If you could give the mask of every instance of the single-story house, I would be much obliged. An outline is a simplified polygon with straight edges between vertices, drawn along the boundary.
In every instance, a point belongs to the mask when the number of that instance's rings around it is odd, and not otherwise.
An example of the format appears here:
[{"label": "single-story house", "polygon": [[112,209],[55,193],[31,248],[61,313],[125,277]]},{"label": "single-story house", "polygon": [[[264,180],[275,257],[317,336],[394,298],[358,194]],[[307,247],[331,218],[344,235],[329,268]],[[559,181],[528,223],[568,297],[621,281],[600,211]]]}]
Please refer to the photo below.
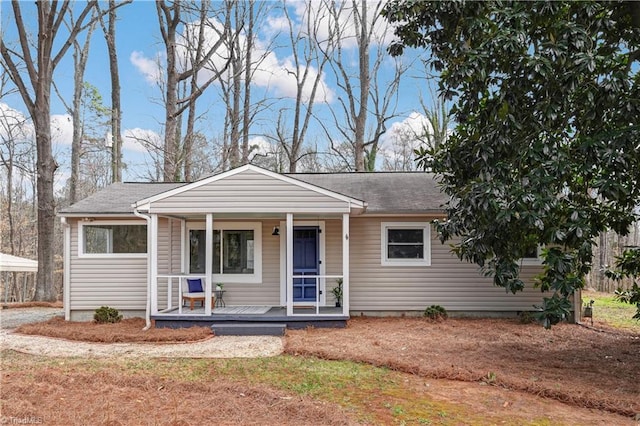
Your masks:
[{"label": "single-story house", "polygon": [[[318,321],[336,325],[354,315],[390,315],[422,313],[427,306],[440,305],[452,312],[475,314],[515,314],[541,304],[543,294],[532,286],[515,296],[493,285],[492,279],[483,276],[476,265],[459,261],[437,238],[430,221],[443,217],[445,199],[431,174],[421,172],[355,173],[308,173],[278,174],[250,164],[190,183],[117,183],[60,211],[64,229],[64,302],[66,319],[79,320],[90,318],[96,308],[104,305],[116,308],[127,316],[143,316],[171,326],[187,323],[268,319],[301,326]],[[538,259],[523,259],[522,275],[528,282],[541,270]],[[342,301],[335,299],[341,282]]]}]

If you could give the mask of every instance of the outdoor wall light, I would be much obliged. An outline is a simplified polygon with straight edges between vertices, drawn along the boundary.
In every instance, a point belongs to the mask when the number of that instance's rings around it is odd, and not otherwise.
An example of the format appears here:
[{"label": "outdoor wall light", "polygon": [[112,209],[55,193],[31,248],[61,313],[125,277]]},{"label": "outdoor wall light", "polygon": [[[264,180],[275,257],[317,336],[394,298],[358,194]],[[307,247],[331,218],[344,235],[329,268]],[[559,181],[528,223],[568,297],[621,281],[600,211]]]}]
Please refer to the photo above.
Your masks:
[{"label": "outdoor wall light", "polygon": [[272,235],[275,236],[279,236],[280,234],[279,226],[278,228],[277,226],[273,228]]}]

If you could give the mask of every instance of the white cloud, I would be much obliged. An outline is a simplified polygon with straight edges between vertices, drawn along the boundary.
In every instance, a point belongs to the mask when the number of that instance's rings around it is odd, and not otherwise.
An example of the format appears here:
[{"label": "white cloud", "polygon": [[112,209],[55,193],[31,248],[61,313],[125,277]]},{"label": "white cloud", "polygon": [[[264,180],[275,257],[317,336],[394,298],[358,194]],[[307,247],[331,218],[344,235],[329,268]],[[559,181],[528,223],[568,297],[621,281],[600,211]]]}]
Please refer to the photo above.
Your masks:
[{"label": "white cloud", "polygon": [[72,117],[68,114],[63,114],[59,115],[51,114],[51,132],[52,144],[57,145],[71,145],[73,140],[73,122]]},{"label": "white cloud", "polygon": [[409,116],[402,121],[396,122],[391,125],[389,129],[381,138],[380,142],[379,157],[383,162],[383,168],[388,169],[407,170],[411,170],[415,169],[414,154],[413,152],[424,143],[424,139],[423,135],[427,132],[431,132],[431,126],[427,118],[423,114],[416,112],[412,112]]},{"label": "white cloud", "polygon": [[[275,97],[295,98],[297,91],[297,83],[294,72],[297,68],[290,57],[280,58],[274,51],[269,48],[271,42],[257,40],[253,43],[252,50],[253,69],[252,76],[252,85],[271,91]],[[164,76],[161,68],[165,62],[160,60],[160,52],[155,59],[146,57],[142,52],[134,51],[130,57],[131,62],[150,84],[157,84]],[[230,55],[228,47],[222,44],[212,56],[209,65],[198,73],[198,82],[203,84],[215,75],[215,70],[223,70]],[[179,45],[176,53],[181,69],[186,69],[189,61],[189,55],[192,51],[190,39],[195,39],[197,32],[197,24],[188,24],[178,40]],[[219,38],[219,33],[222,29],[222,24],[217,21],[210,21],[204,31],[206,40],[203,51],[211,49]],[[303,88],[302,102],[308,102],[311,96],[314,81],[318,73],[317,68],[310,64],[301,64],[299,72],[301,75],[307,65],[309,69],[309,75]],[[325,77],[321,74],[319,86],[316,93],[315,101],[320,103],[324,102],[329,103],[334,99],[334,93],[325,81]],[[285,26],[285,30],[289,31],[286,19],[274,17],[271,24],[280,27]],[[242,47],[247,43],[245,34],[239,34],[239,42]],[[221,78],[228,78],[231,69],[227,69]],[[243,51],[237,54],[244,55]]]},{"label": "white cloud", "polygon": [[[306,6],[311,7],[310,18],[315,21],[319,40],[326,40],[335,32],[338,27],[342,36],[342,47],[348,49],[357,47],[356,18],[361,12],[361,1],[356,1],[355,10],[351,0],[333,2],[334,12],[329,11],[325,2],[309,0],[305,2],[296,3],[295,11],[297,19],[302,26],[306,26],[307,15]],[[387,21],[379,14],[388,0],[384,0],[377,2],[367,2],[367,22],[373,26],[371,45],[387,46],[395,37]]]},{"label": "white cloud", "polygon": [[138,128],[134,128],[130,129],[126,129],[123,133],[123,149],[126,150],[145,153],[155,148],[162,147],[163,141],[162,136],[153,130]]},{"label": "white cloud", "polygon": [[12,108],[7,104],[0,102],[0,139],[5,140],[10,138],[13,139],[33,139],[35,135],[31,120],[21,112]]},{"label": "white cloud", "polygon": [[162,69],[163,65],[163,56],[162,52],[158,52],[155,58],[151,59],[146,57],[143,52],[133,51],[130,56],[130,61],[143,76],[148,83],[154,85],[162,81],[163,77],[163,73]]},{"label": "white cloud", "polygon": [[[5,103],[0,103],[0,138],[4,139],[9,138],[15,139],[30,140],[35,144],[35,130],[31,118],[19,111],[14,109]],[[71,145],[73,136],[73,122],[72,117],[68,114],[52,114],[50,119],[51,125],[50,129],[52,145]]]},{"label": "white cloud", "polygon": [[249,139],[249,144],[250,150],[249,159],[251,160],[257,155],[266,156],[271,153],[273,153],[273,147],[271,143],[262,136],[257,136]]}]

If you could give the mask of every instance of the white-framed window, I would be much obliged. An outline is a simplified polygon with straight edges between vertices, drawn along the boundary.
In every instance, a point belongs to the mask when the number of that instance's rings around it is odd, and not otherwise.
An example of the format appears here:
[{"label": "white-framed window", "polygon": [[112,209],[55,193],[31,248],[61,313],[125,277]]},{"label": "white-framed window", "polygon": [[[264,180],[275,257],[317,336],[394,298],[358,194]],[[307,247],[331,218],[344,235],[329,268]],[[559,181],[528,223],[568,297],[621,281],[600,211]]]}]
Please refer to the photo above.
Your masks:
[{"label": "white-framed window", "polygon": [[124,257],[128,258],[137,257],[145,257],[147,254],[147,226],[145,222],[137,221],[107,221],[103,220],[85,221],[78,222],[78,253],[79,257]]},{"label": "white-framed window", "polygon": [[427,266],[431,265],[431,260],[430,233],[431,227],[428,222],[381,222],[381,264],[384,266]]},{"label": "white-framed window", "polygon": [[[214,222],[213,237],[213,256],[212,260],[213,280],[217,282],[231,282],[258,283],[262,282],[262,224],[258,222]],[[206,272],[206,232],[204,222],[187,224],[188,233],[187,234],[189,251],[187,260],[189,274],[202,274]]]},{"label": "white-framed window", "polygon": [[531,266],[536,265],[542,265],[542,260],[540,256],[542,248],[541,246],[532,246],[525,254],[525,255],[521,260],[521,264],[526,266],[531,265]]}]

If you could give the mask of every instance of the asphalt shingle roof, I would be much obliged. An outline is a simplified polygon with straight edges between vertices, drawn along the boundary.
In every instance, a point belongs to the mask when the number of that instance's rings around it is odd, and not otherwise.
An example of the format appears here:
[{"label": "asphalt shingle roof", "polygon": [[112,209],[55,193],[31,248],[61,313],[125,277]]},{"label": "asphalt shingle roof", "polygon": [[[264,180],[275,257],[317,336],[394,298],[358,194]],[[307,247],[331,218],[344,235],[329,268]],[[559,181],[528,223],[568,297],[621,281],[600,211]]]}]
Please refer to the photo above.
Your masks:
[{"label": "asphalt shingle roof", "polygon": [[[446,196],[438,190],[438,186],[432,174],[417,172],[379,172],[375,173],[298,173],[285,175],[290,177],[367,203],[366,213],[379,214],[437,213],[442,212]],[[184,185],[186,183],[115,183],[92,195],[70,206],[60,210],[59,214],[129,214],[133,212],[132,204],[139,201]]]},{"label": "asphalt shingle roof", "polygon": [[131,205],[135,202],[184,185],[185,183],[128,183],[115,183],[108,186],[94,194],[70,206],[60,209],[59,214],[130,214],[134,211]]},{"label": "asphalt shingle roof", "polygon": [[366,213],[435,213],[442,212],[446,197],[440,190],[432,174],[420,172],[377,172],[375,173],[349,173],[287,174],[291,177],[346,196],[367,202]]}]

